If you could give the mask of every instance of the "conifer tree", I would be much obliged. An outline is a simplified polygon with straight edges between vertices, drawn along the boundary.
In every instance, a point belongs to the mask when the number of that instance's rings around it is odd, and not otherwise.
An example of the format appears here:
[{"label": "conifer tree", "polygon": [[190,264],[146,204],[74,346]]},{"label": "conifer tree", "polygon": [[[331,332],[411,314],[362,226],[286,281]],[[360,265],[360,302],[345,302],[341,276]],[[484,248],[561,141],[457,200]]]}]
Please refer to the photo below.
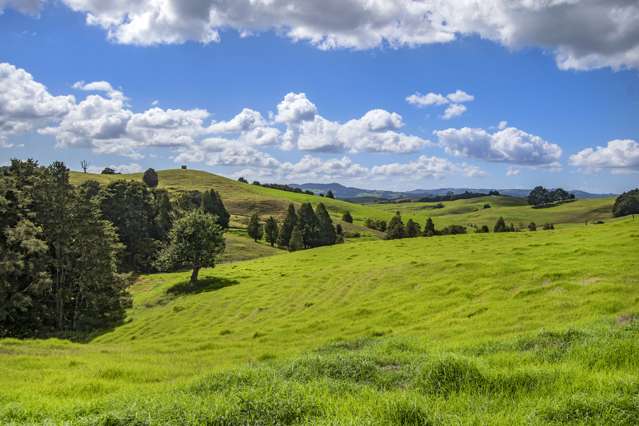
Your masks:
[{"label": "conifer tree", "polygon": [[309,248],[316,247],[320,241],[320,236],[319,221],[310,203],[304,203],[300,206],[298,221],[298,227],[301,233],[304,246],[304,248]]},{"label": "conifer tree", "polygon": [[407,221],[406,228],[406,233],[409,238],[417,237],[421,232],[419,224],[414,221],[412,220],[414,219],[410,219]]},{"label": "conifer tree", "polygon": [[497,232],[495,233],[502,232],[508,232],[509,230],[505,222],[503,217],[499,217],[494,227],[494,228],[493,232]]},{"label": "conifer tree", "polygon": [[216,222],[224,229],[227,229],[229,225],[230,215],[226,209],[218,192],[212,189],[205,191],[201,194],[201,207],[205,212],[216,216],[217,218]]},{"label": "conifer tree", "polygon": [[326,197],[329,198],[333,199],[335,198],[333,193],[332,190],[329,189],[326,194]]},{"label": "conifer tree", "polygon": [[353,218],[350,212],[348,211],[347,211],[343,214],[342,219],[343,221],[349,223],[353,223]]},{"label": "conifer tree", "polygon": [[386,230],[386,239],[397,239],[404,238],[406,233],[404,225],[399,211],[389,220]]},{"label": "conifer tree", "polygon": [[268,243],[272,246],[276,243],[278,236],[279,231],[277,222],[274,217],[270,216],[265,222],[264,228],[265,238]]},{"label": "conifer tree", "polygon": [[259,220],[257,213],[255,213],[250,217],[247,229],[248,235],[256,242],[261,239],[263,235],[263,231],[262,226]]},{"label": "conifer tree", "polygon": [[426,222],[424,230],[424,236],[430,237],[436,235],[437,233],[435,226],[431,218],[429,217]]},{"label": "conifer tree", "polygon": [[292,232],[298,222],[298,220],[294,205],[293,204],[289,204],[287,215],[282,225],[279,230],[277,241],[277,245],[281,247],[288,247]]},{"label": "conifer tree", "polygon": [[296,251],[300,250],[304,248],[304,244],[302,234],[297,224],[293,229],[291,233],[291,237],[289,242],[287,246],[288,246],[289,251]]},{"label": "conifer tree", "polygon": [[336,243],[343,243],[344,241],[344,233],[341,224],[337,224],[335,229],[336,233]]},{"label": "conifer tree", "polygon": [[319,237],[317,245],[331,245],[335,244],[337,238],[335,228],[333,225],[331,218],[328,212],[323,203],[319,203],[316,208],[315,212],[318,220],[318,225]]}]

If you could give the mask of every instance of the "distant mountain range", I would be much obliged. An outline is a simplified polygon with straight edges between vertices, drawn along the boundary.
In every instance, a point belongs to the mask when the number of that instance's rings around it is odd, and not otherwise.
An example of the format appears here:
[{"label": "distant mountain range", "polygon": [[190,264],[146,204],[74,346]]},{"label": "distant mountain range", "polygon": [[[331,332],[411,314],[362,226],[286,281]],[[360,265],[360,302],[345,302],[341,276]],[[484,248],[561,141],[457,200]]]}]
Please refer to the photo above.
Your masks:
[{"label": "distant mountain range", "polygon": [[[302,184],[291,184],[288,186],[312,191],[316,193],[325,193],[330,189],[336,198],[345,199],[358,199],[364,201],[387,200],[445,195],[451,192],[455,194],[465,193],[466,191],[476,193],[487,193],[496,188],[452,188],[418,189],[404,192],[380,190],[372,190],[345,186],[338,183],[306,183]],[[586,199],[589,198],[604,198],[614,196],[617,194],[601,194],[591,193],[579,190],[571,190],[570,193],[574,194],[576,198]],[[496,189],[503,195],[518,197],[527,197],[531,189]]]}]

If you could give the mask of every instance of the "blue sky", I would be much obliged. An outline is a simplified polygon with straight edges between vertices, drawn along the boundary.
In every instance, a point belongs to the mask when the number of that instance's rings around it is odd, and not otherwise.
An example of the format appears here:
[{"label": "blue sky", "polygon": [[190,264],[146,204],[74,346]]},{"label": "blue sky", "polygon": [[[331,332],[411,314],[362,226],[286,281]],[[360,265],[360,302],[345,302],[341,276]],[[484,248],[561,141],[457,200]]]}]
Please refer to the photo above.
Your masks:
[{"label": "blue sky", "polygon": [[[199,18],[191,9],[167,23],[162,20],[131,29],[139,10],[104,11],[85,0],[34,2],[22,8],[6,6],[0,20],[0,162],[32,156],[44,164],[60,159],[76,170],[85,158],[95,170],[111,165],[123,171],[172,168],[183,164],[229,176],[281,182],[334,181],[371,188],[407,189],[455,186],[507,188],[542,185],[601,192],[619,192],[637,186],[639,167],[639,58],[639,36],[633,33],[618,42],[629,50],[602,49],[580,33],[549,41],[525,31],[537,17],[498,24],[522,36],[516,44],[476,31],[453,32],[453,39],[438,43],[410,39],[424,23],[416,24],[400,10],[405,34],[399,37],[385,27],[354,33],[328,18],[327,29],[275,14],[256,28],[235,18],[224,25],[203,20],[201,33],[174,23]],[[355,22],[366,22],[366,11],[353,7]],[[200,8],[216,8],[205,0],[187,0]],[[310,18],[323,22],[322,11],[311,9]],[[583,36],[574,48],[569,41]],[[453,117],[445,118],[447,108]]]}]

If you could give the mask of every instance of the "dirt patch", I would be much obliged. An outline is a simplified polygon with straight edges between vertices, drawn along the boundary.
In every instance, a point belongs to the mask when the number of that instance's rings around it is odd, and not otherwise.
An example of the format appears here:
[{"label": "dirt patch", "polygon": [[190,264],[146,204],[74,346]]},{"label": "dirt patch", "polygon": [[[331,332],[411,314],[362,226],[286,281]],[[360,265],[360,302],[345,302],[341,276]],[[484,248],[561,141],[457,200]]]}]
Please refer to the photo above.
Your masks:
[{"label": "dirt patch", "polygon": [[601,278],[597,277],[588,277],[590,278],[586,278],[582,279],[581,284],[581,285],[586,286],[592,285],[597,283],[601,281]]},{"label": "dirt patch", "polygon": [[638,316],[634,314],[627,314],[619,316],[616,320],[616,324],[619,326],[624,326],[628,325],[632,323],[638,319]]}]

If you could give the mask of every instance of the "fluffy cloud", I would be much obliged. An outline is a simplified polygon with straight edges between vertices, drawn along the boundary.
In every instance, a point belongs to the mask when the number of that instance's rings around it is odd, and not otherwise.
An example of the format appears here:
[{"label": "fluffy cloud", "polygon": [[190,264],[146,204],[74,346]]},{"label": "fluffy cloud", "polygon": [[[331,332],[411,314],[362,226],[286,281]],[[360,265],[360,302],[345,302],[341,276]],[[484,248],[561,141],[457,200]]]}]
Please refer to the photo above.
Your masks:
[{"label": "fluffy cloud", "polygon": [[518,176],[520,173],[520,169],[510,166],[507,170],[506,175],[510,177],[514,176]]},{"label": "fluffy cloud", "polygon": [[639,143],[633,140],[625,139],[627,140],[613,140],[608,142],[607,146],[603,147],[599,146],[595,148],[587,148],[570,157],[570,163],[574,166],[579,167],[588,171],[598,171],[602,169],[608,169],[616,173],[639,171]]},{"label": "fluffy cloud", "polygon": [[10,146],[7,140],[8,136],[29,131],[53,120],[58,120],[71,110],[76,100],[72,96],[54,96],[49,93],[44,85],[34,80],[32,76],[24,70],[7,63],[0,63],[0,146]]},{"label": "fluffy cloud", "polygon": [[469,94],[462,90],[458,90],[445,96],[441,94],[431,92],[424,95],[418,92],[405,98],[407,102],[418,107],[422,107],[436,105],[448,105],[443,114],[441,118],[448,120],[459,116],[467,111],[467,107],[461,104],[468,102],[471,102],[475,99],[474,96]]},{"label": "fluffy cloud", "polygon": [[451,128],[434,132],[438,139],[440,145],[445,148],[447,152],[454,155],[475,158],[493,162],[501,162],[531,166],[558,167],[562,151],[559,146],[546,141],[538,136],[530,134],[513,127],[506,127],[494,133],[489,132],[483,129],[465,127],[458,129]]},{"label": "fluffy cloud", "polygon": [[[399,131],[404,125],[402,118],[399,114],[379,109],[370,110],[360,118],[350,120],[345,123],[334,122],[326,119],[319,114],[314,104],[308,100],[304,94],[296,94],[292,93],[287,95],[279,105],[276,121],[285,123],[287,128],[283,138],[283,149],[290,149],[296,148],[301,150],[331,152],[347,151],[352,153],[363,152],[382,152],[403,153],[414,152],[427,145],[428,141],[418,137],[405,134]],[[290,105],[297,105],[293,109]]]},{"label": "fluffy cloud", "polygon": [[[351,0],[347,1],[335,0],[238,0],[230,1],[208,0],[122,0],[114,1],[92,0],[61,0],[70,8],[85,15],[88,24],[105,28],[109,39],[120,43],[146,45],[165,43],[181,43],[191,40],[205,43],[219,42],[219,29],[232,28],[244,35],[267,30],[275,30],[295,41],[305,40],[322,49],[347,48],[365,49],[386,45],[395,47],[452,42],[460,36],[477,35],[508,47],[537,46],[552,51],[561,69],[578,69],[639,67],[639,3],[629,0],[496,0],[491,1],[459,0],[453,2],[445,0]],[[39,0],[0,0],[0,11],[9,6],[30,14],[37,13],[43,2]]]},{"label": "fluffy cloud", "polygon": [[459,104],[452,104],[447,107],[442,116],[442,118],[447,120],[450,119],[457,117],[463,114],[467,110],[466,106]]},{"label": "fluffy cloud", "polygon": [[222,134],[233,133],[238,134],[238,138],[240,142],[251,145],[273,145],[279,143],[280,131],[276,128],[270,126],[260,113],[251,109],[245,108],[242,111],[230,120],[217,122],[208,127],[207,131],[214,134]]},{"label": "fluffy cloud", "polygon": [[448,175],[458,175],[460,174],[471,177],[479,177],[486,174],[475,166],[461,165],[457,165],[446,159],[432,156],[430,157],[423,155],[416,160],[406,163],[391,163],[372,167],[371,172],[372,176],[381,177],[398,176],[428,178],[441,178]]}]

